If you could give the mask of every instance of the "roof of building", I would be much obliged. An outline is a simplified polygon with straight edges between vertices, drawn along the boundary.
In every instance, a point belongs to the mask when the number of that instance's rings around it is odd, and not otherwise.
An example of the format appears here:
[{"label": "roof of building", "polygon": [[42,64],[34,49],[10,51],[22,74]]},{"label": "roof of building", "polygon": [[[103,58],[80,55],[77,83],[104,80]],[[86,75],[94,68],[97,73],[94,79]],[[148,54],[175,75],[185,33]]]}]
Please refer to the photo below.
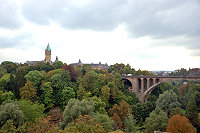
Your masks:
[{"label": "roof of building", "polygon": [[52,51],[51,50],[48,42],[47,48],[44,50],[48,51]]},{"label": "roof of building", "polygon": [[29,65],[34,65],[40,62],[45,62],[43,61],[27,61],[25,62]]},{"label": "roof of building", "polygon": [[[108,69],[108,64],[106,63],[107,64],[102,64],[100,61],[99,64],[96,64],[92,63],[87,65],[89,65],[93,68],[97,68]],[[86,65],[84,62],[83,64],[79,58],[79,62],[77,63],[71,63],[75,66],[79,66]]]}]

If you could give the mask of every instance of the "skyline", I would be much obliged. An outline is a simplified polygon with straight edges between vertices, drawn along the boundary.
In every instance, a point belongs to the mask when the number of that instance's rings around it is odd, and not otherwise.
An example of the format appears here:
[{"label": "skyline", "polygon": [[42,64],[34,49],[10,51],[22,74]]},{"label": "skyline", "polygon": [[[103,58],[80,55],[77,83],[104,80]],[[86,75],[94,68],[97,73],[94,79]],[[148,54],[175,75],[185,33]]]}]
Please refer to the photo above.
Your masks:
[{"label": "skyline", "polygon": [[135,0],[112,0],[108,1],[104,0],[100,1],[84,0],[60,0],[59,2],[40,0],[21,0],[17,1],[13,0],[0,0],[0,63],[7,60],[15,62],[19,62],[23,63],[27,61],[38,60],[44,60],[44,50],[49,42],[52,52],[52,61],[54,61],[57,55],[60,61],[69,64],[78,62],[79,58],[84,63],[96,63],[101,62],[110,65],[118,63],[130,64],[132,68],[152,71],[159,70],[171,71],[182,68],[199,68],[200,52],[200,1],[196,0],[151,0],[147,1]]}]

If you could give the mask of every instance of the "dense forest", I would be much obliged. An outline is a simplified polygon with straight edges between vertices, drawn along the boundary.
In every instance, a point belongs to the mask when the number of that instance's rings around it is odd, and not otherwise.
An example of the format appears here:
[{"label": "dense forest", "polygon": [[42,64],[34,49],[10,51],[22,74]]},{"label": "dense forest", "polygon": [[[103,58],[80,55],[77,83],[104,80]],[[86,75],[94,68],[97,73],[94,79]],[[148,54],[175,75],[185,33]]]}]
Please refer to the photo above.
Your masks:
[{"label": "dense forest", "polygon": [[[152,133],[155,131],[165,131],[173,133],[193,133],[200,132],[200,83],[189,81],[184,81],[168,82],[158,86],[152,92],[147,103],[141,103],[137,98],[135,94],[128,89],[128,86],[120,76],[124,74],[141,75],[154,75],[148,71],[136,70],[129,65],[119,64],[110,65],[108,70],[100,70],[92,69],[90,65],[86,65],[74,67],[73,65],[67,65],[60,61],[55,62],[51,65],[47,63],[41,62],[33,66],[29,66],[25,63],[19,64],[8,61],[3,61],[0,66],[0,133],[12,132],[13,133],[56,133],[108,133]],[[173,73],[174,76],[179,73]]]}]

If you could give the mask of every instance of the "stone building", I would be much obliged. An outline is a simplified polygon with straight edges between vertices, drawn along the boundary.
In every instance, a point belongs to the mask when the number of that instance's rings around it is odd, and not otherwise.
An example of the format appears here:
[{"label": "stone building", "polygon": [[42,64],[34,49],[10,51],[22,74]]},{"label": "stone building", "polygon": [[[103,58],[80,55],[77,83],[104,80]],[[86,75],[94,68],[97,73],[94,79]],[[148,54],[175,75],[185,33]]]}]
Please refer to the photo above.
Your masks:
[{"label": "stone building", "polygon": [[[45,59],[41,61],[27,61],[25,62],[29,65],[34,65],[40,62],[43,62],[51,64],[53,63],[51,60],[51,50],[49,44],[49,42],[45,50]],[[57,55],[56,58],[55,62],[58,61],[59,61]]]},{"label": "stone building", "polygon": [[[95,63],[87,64],[89,65],[93,68],[92,69],[104,70],[108,70],[108,64],[106,63],[107,64],[103,64],[100,62],[97,64],[93,64]],[[75,66],[73,67],[80,66],[86,65],[86,63],[82,63],[80,59],[79,59],[78,63],[73,63],[71,64]]]},{"label": "stone building", "polygon": [[44,62],[47,63],[51,64],[51,50],[49,44],[48,44],[46,49],[45,50],[45,57]]},{"label": "stone building", "polygon": [[192,76],[200,76],[200,68],[191,68],[193,69],[189,69],[189,75]]}]

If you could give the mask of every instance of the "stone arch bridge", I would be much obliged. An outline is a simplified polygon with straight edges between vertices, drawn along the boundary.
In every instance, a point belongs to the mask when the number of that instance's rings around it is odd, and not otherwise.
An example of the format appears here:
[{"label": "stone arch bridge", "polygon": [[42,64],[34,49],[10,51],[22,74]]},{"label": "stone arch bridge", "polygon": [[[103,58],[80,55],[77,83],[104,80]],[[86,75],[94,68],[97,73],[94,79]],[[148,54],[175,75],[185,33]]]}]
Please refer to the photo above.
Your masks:
[{"label": "stone arch bridge", "polygon": [[124,75],[121,77],[125,80],[129,80],[132,85],[131,91],[132,90],[134,92],[141,102],[146,102],[149,96],[154,88],[159,85],[166,82],[171,81],[182,80],[186,80],[199,81],[200,83],[200,76],[140,76],[128,76]]}]

